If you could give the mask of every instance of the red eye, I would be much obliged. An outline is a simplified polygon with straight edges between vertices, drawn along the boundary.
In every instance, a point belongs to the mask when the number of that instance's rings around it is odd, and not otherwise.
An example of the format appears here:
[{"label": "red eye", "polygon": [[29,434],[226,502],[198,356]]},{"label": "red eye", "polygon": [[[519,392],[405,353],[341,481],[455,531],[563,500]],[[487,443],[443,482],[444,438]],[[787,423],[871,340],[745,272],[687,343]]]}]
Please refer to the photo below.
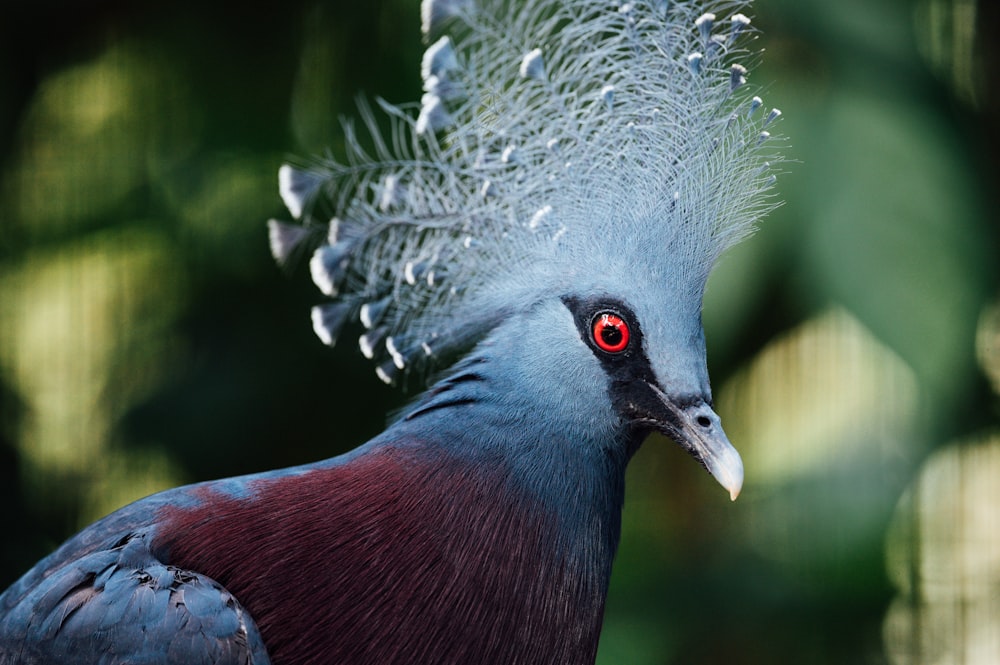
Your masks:
[{"label": "red eye", "polygon": [[608,312],[597,314],[592,325],[592,333],[594,342],[601,350],[611,353],[620,353],[628,346],[630,335],[628,324],[618,315]]}]

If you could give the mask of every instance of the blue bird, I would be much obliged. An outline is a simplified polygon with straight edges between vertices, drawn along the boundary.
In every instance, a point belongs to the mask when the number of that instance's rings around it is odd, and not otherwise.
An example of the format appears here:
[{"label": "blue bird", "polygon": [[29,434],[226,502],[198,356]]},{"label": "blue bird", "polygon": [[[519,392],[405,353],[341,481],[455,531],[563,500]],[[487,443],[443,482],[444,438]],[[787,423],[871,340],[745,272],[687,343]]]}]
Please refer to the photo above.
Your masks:
[{"label": "blue bird", "polygon": [[721,252],[746,236],[769,209],[776,163],[768,128],[781,112],[765,110],[746,84],[748,43],[756,36],[739,3],[651,0],[618,3],[600,0],[424,0],[421,11],[428,48],[420,65],[425,93],[419,104],[398,107],[380,101],[391,125],[384,134],[367,105],[360,110],[372,147],[366,151],[349,124],[345,159],[280,167],[279,192],[296,223],[269,222],[272,252],[282,264],[311,252],[310,271],[328,300],[312,310],[313,326],[328,345],[361,323],[360,350],[374,361],[378,376],[389,383],[426,381],[430,385],[383,433],[348,454],[299,467],[176,488],[139,500],[87,527],[45,558],[0,596],[0,663],[276,663],[593,663],[596,653],[611,568],[619,538],[626,465],[650,432],[665,433],[701,463],[735,499],[743,483],[743,466],[712,407],[701,319],[702,293]]}]

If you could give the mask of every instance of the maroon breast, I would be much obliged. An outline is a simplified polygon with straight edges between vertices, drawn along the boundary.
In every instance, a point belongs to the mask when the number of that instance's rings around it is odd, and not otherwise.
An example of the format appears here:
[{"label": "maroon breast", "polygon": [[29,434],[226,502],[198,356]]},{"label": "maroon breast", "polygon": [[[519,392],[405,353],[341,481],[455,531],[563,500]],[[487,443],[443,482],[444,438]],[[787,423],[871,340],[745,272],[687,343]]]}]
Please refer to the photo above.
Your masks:
[{"label": "maroon breast", "polygon": [[556,520],[529,497],[517,494],[504,469],[486,468],[426,450],[384,448],[370,452],[341,465],[322,467],[300,474],[254,481],[250,499],[239,499],[203,487],[197,508],[164,510],[157,546],[172,564],[207,574],[224,585],[251,612],[274,663],[582,663],[594,661],[604,601],[604,586],[557,551]]}]

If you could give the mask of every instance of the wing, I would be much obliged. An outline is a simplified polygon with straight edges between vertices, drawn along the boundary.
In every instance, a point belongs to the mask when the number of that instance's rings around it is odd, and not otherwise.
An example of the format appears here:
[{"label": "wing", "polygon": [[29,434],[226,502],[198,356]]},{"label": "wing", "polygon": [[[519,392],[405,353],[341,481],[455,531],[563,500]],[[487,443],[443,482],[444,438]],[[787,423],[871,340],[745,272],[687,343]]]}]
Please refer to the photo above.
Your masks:
[{"label": "wing", "polygon": [[259,631],[249,614],[224,587],[204,575],[163,564],[152,554],[145,534],[129,534],[112,547],[93,551],[52,571],[35,584],[0,619],[0,664],[80,663],[107,665],[169,663],[225,665],[270,665]]}]

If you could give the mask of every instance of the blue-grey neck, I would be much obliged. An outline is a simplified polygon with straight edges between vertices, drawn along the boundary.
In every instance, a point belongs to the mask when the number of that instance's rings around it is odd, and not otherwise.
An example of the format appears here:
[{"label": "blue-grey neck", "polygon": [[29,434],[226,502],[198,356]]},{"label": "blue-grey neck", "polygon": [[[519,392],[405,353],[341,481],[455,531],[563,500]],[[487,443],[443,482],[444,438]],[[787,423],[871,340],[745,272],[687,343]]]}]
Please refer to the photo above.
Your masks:
[{"label": "blue-grey neck", "polygon": [[555,299],[537,304],[527,312],[511,316],[410,407],[393,426],[369,444],[373,446],[402,441],[418,441],[446,447],[449,453],[473,461],[478,467],[503,469],[510,477],[512,490],[545,507],[557,519],[558,547],[565,555],[597,568],[606,581],[619,538],[626,463],[639,443],[612,409],[606,374],[580,339],[569,312],[561,301]]}]

